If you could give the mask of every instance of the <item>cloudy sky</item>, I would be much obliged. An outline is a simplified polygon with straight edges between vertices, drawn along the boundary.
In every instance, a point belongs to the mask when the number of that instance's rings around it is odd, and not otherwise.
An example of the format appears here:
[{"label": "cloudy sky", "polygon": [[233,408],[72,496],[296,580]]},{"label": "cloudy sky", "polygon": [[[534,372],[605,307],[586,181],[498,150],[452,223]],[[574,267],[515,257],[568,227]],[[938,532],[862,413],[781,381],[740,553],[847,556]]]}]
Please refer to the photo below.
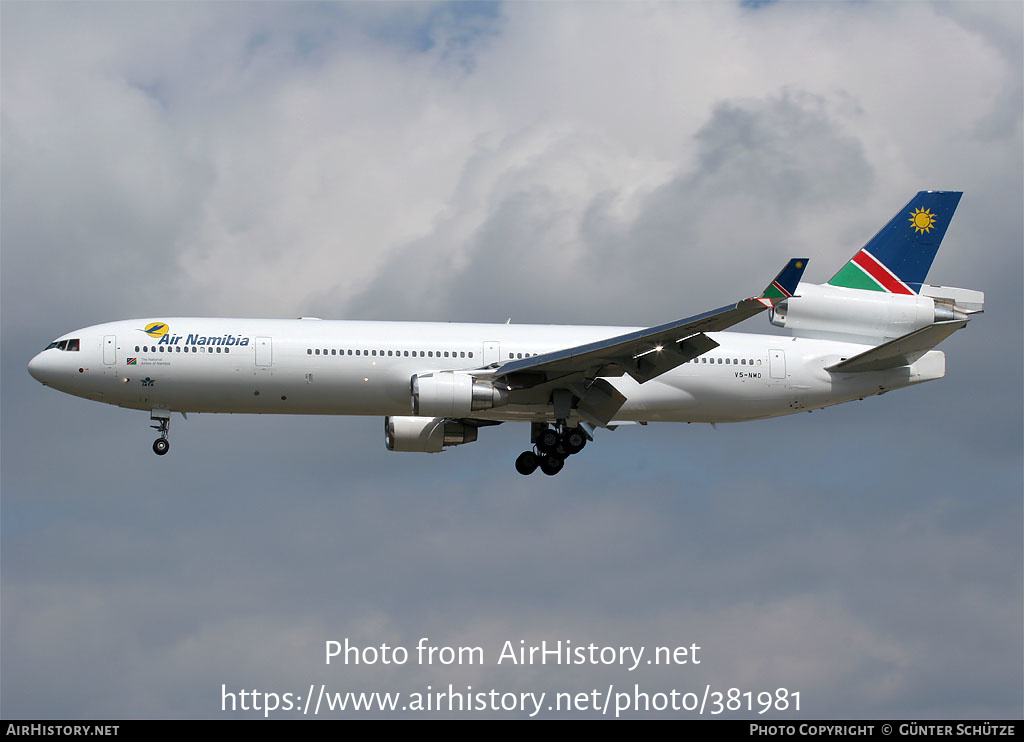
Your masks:
[{"label": "cloudy sky", "polygon": [[[425,691],[425,686],[551,692],[599,688],[800,690],[806,717],[1021,717],[1022,633],[1022,9],[1019,3],[801,3],[532,3],[486,4],[2,3],[2,377],[2,716],[7,717],[221,717],[221,686],[303,694],[313,682],[335,691]],[[192,315],[498,321],[646,325],[694,314],[759,289],[789,255],[811,256],[807,279],[823,282],[919,189],[959,189],[965,193],[929,280],[986,291],[986,313],[948,341],[945,380],[808,415],[740,425],[666,425],[604,433],[556,478],[517,476],[511,462],[527,441],[523,425],[484,430],[478,443],[434,456],[386,452],[379,419],[198,416],[173,421],[171,455],[153,457],[147,416],[63,395],[33,382],[24,364],[54,337],[78,327],[125,317]],[[702,664],[667,668],[495,666],[503,641],[702,647]],[[466,645],[485,649],[483,667],[323,665],[324,641],[349,639],[358,645]],[[771,333],[763,316],[743,328]]]}]

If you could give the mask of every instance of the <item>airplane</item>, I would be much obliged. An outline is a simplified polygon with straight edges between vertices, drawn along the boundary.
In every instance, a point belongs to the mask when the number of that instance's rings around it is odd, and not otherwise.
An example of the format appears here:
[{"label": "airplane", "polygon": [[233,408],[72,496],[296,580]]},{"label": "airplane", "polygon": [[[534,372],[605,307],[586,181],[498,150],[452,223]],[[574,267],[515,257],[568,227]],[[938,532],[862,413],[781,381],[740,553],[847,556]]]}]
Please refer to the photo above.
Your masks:
[{"label": "airplane", "polygon": [[[481,428],[508,422],[530,422],[530,447],[514,461],[518,473],[555,475],[603,429],[648,422],[739,422],[811,411],[944,377],[945,354],[933,348],[984,309],[983,292],[924,283],[962,193],[957,191],[920,191],[824,285],[802,282],[807,258],[792,258],[761,294],[683,319],[648,328],[588,326],[400,322],[206,318],[146,318],[93,325],[58,337],[28,363],[28,372],[45,386],[92,400],[148,412],[158,437],[153,444],[155,454],[166,455],[171,413],[331,414],[383,416],[388,451],[435,452],[476,441]],[[771,325],[788,330],[792,336],[724,332],[727,328],[766,310]]]}]

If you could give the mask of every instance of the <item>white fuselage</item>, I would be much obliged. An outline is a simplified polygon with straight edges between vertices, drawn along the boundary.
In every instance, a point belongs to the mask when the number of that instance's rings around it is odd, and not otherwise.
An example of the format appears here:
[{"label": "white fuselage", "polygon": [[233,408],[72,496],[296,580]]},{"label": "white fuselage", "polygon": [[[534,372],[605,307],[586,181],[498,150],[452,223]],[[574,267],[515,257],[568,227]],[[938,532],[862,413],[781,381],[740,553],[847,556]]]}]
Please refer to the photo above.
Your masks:
[{"label": "white fuselage", "polygon": [[[194,318],[169,318],[166,334],[153,338],[143,330],[155,320],[130,320],[92,326],[65,335],[60,339],[78,339],[78,351],[49,348],[30,361],[29,372],[47,386],[75,395],[132,409],[195,412],[411,416],[410,381],[413,375],[448,370],[470,370],[620,335],[638,328],[583,326]],[[641,385],[628,375],[608,379],[626,398],[614,421],[719,422],[751,420],[816,409],[944,376],[944,353],[932,350],[910,366],[869,373],[837,374],[824,368],[868,349],[871,345],[784,336],[725,332],[708,334],[720,347]],[[479,419],[553,421],[551,405],[508,405],[473,414]]]}]

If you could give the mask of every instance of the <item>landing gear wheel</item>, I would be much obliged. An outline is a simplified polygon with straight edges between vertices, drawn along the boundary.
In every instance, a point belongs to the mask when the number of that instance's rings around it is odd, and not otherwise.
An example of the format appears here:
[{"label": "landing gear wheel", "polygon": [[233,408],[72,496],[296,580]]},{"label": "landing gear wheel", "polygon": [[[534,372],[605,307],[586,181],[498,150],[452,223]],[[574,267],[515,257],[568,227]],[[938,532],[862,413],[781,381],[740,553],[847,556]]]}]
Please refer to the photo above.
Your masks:
[{"label": "landing gear wheel", "polygon": [[585,432],[579,427],[567,429],[563,434],[561,440],[561,444],[570,455],[576,454],[582,450],[588,441]]},{"label": "landing gear wheel", "polygon": [[154,453],[161,456],[166,454],[169,449],[169,441],[164,438],[157,438],[153,444],[153,449]]},{"label": "landing gear wheel", "polygon": [[540,468],[543,473],[550,476],[556,475],[564,467],[564,460],[556,455],[552,454],[542,456],[540,463]]},{"label": "landing gear wheel", "polygon": [[521,474],[527,476],[533,473],[538,467],[540,463],[537,456],[531,451],[523,451],[516,460],[515,465],[516,470]]},{"label": "landing gear wheel", "polygon": [[538,449],[543,455],[553,451],[559,443],[559,437],[557,432],[551,428],[546,428],[538,434],[535,442]]}]

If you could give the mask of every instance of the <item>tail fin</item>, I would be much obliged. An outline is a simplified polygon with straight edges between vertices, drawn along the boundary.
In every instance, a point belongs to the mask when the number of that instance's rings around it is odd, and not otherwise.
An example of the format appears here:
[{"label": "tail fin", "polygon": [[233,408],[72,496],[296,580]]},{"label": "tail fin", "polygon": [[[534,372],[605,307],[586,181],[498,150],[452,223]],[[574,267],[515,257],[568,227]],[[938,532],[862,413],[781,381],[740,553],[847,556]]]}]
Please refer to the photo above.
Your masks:
[{"label": "tail fin", "polygon": [[792,258],[780,272],[769,286],[764,291],[761,298],[780,300],[793,296],[799,283],[808,262],[808,258]]},{"label": "tail fin", "polygon": [[953,191],[921,191],[849,261],[827,284],[834,286],[911,295],[919,293],[963,192]]}]

